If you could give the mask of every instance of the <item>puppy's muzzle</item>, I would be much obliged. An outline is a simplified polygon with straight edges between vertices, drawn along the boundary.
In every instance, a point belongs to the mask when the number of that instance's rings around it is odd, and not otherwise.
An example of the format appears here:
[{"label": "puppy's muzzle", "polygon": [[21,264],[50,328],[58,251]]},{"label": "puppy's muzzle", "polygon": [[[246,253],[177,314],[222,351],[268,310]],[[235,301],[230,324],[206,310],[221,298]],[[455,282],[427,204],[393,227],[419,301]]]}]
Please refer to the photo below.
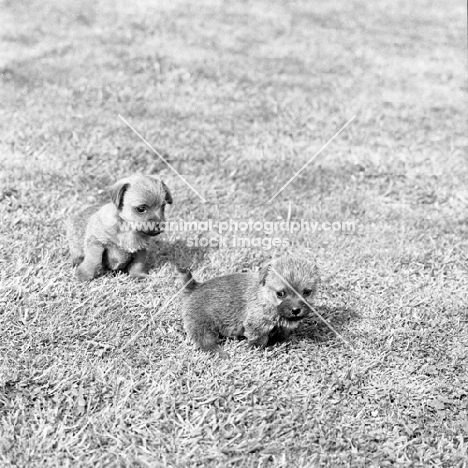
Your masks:
[{"label": "puppy's muzzle", "polygon": [[153,230],[151,231],[140,231],[144,234],[148,236],[152,236],[151,237],[159,235],[162,232],[158,230]]},{"label": "puppy's muzzle", "polygon": [[164,232],[164,223],[154,223],[151,227],[150,229],[147,229],[140,231],[144,234],[150,236],[154,236],[158,235],[163,232]]},{"label": "puppy's muzzle", "polygon": [[300,305],[288,303],[283,303],[278,307],[280,315],[287,320],[292,321],[298,321],[302,319],[308,315],[309,311],[308,306],[301,304]]},{"label": "puppy's muzzle", "polygon": [[290,308],[289,314],[286,318],[289,320],[294,321],[303,319],[307,314],[307,310],[306,312],[303,308],[292,308],[291,310]]}]

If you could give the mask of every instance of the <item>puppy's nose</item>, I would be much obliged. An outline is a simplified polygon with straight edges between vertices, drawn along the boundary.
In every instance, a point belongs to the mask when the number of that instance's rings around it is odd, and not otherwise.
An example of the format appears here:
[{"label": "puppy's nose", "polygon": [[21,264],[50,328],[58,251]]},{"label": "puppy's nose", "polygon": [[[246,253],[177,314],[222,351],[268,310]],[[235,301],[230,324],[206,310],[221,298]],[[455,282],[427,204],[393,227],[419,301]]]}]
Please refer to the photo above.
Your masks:
[{"label": "puppy's nose", "polygon": [[301,312],[301,308],[293,308],[291,311],[293,315],[297,315]]}]

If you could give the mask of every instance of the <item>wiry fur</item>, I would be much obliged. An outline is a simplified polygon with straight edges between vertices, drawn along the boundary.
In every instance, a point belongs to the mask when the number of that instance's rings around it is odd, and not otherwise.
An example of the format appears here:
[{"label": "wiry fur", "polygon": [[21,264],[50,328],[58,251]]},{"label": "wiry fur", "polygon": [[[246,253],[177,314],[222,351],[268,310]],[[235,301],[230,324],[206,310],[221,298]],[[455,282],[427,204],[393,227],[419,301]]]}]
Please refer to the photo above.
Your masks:
[{"label": "wiry fur", "polygon": [[[253,273],[228,275],[212,279],[204,283],[196,282],[189,271],[183,270],[181,280],[185,286],[183,315],[184,325],[189,339],[198,345],[201,349],[219,351],[219,336],[232,337],[246,337],[251,346],[265,347],[270,340],[282,340],[289,339],[292,331],[297,328],[300,321],[309,314],[310,310],[306,303],[312,301],[318,285],[318,270],[314,263],[297,257],[277,259],[259,274]],[[298,296],[292,289],[302,294],[305,289],[312,291],[309,297]],[[285,291],[285,297],[281,299],[277,298],[276,291]]]},{"label": "wiry fur", "polygon": [[[136,174],[119,181],[110,188],[110,194],[112,202],[100,207],[90,207],[80,210],[67,221],[67,234],[72,260],[72,264],[77,266],[76,275],[77,279],[81,281],[90,280],[100,275],[107,270],[127,270],[131,276],[140,277],[147,276],[146,267],[146,252],[151,242],[152,237],[162,232],[165,219],[164,214],[164,208],[167,203],[172,204],[172,197],[166,185],[156,177]],[[150,230],[126,229],[120,223],[143,223],[149,222],[154,224],[155,228]],[[134,207],[147,206],[147,212],[141,214],[136,212]]]},{"label": "wiry fur", "polygon": [[183,286],[185,290],[192,290],[196,288],[200,283],[196,282],[193,277],[191,271],[187,269],[178,269],[179,274],[180,272],[182,285]]}]

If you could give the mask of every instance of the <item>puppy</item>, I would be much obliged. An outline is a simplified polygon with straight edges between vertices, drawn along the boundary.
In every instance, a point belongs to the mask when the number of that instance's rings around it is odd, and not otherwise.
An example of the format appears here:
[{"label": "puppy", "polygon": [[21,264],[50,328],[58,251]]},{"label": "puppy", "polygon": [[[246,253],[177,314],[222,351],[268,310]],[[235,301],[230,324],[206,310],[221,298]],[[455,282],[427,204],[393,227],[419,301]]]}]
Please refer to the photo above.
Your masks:
[{"label": "puppy", "polygon": [[136,174],[120,180],[110,187],[109,193],[112,201],[98,209],[92,207],[82,210],[67,221],[67,234],[73,266],[77,265],[76,278],[80,281],[92,280],[107,270],[125,270],[133,277],[147,277],[146,262],[147,249],[152,238],[164,230],[166,204],[172,204],[172,196],[167,186],[155,176]]},{"label": "puppy", "polygon": [[250,346],[265,348],[269,341],[288,340],[299,324],[310,312],[310,304],[317,290],[319,281],[318,270],[314,263],[298,257],[286,257],[275,260],[259,273],[233,274],[212,279],[204,283],[197,283],[189,270],[179,270],[184,284],[184,295],[183,320],[188,339],[204,350],[220,352],[218,341],[220,336],[231,337],[246,337]]}]

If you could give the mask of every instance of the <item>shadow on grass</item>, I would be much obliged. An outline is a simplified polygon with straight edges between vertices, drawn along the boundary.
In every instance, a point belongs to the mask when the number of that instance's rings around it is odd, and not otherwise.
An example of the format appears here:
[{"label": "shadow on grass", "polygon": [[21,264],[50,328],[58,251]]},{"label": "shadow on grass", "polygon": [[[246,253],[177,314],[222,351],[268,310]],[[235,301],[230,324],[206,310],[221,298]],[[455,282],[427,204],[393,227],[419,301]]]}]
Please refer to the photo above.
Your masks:
[{"label": "shadow on grass", "polygon": [[[317,314],[311,312],[298,329],[295,335],[299,341],[306,339],[319,343],[323,343],[332,340],[340,340],[336,333],[342,335],[350,322],[357,319],[358,315],[354,310],[344,307],[339,307],[319,306],[314,308]],[[327,323],[320,319],[319,314]]]},{"label": "shadow on grass", "polygon": [[183,239],[179,239],[174,242],[170,242],[162,241],[157,243],[148,253],[148,257],[147,264],[150,269],[160,269],[164,264],[169,263],[180,268],[189,268],[192,270],[196,270],[202,262],[208,249],[197,246],[189,246]]},{"label": "shadow on grass", "polygon": [[[346,327],[352,320],[357,320],[358,315],[354,310],[344,307],[335,307],[319,306],[314,309],[325,319],[330,326],[325,323],[315,314],[311,312],[310,316],[304,319],[294,334],[298,342],[305,340],[314,342],[319,344],[334,340],[340,340],[336,333],[343,334]],[[268,348],[284,344],[284,341],[275,337],[270,337],[268,344]],[[221,344],[233,338],[220,337]],[[246,340],[242,337],[237,340]]]}]

